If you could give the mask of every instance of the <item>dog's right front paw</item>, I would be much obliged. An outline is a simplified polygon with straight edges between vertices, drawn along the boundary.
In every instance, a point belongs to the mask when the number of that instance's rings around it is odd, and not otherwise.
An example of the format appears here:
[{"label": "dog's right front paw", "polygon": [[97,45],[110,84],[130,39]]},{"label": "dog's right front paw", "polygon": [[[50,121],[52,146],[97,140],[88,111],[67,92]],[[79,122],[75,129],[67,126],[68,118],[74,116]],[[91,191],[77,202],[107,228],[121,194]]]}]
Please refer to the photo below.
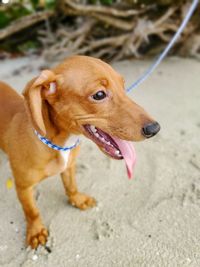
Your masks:
[{"label": "dog's right front paw", "polygon": [[29,224],[27,228],[27,235],[26,242],[27,240],[27,245],[30,245],[32,249],[34,249],[38,247],[40,245],[45,245],[47,241],[48,236],[48,232],[47,230],[42,223],[41,223],[36,222]]},{"label": "dog's right front paw", "polygon": [[69,202],[71,205],[76,207],[82,210],[84,210],[94,207],[96,204],[96,200],[94,198],[87,195],[83,193],[77,192],[76,194],[69,196]]}]

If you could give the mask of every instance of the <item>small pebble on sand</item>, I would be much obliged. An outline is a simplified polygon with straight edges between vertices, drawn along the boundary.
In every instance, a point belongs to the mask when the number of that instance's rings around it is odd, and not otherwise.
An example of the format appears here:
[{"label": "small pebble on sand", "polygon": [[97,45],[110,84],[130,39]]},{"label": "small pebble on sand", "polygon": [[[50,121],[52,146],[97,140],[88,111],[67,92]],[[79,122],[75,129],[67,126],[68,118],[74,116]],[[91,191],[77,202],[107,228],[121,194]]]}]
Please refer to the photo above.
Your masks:
[{"label": "small pebble on sand", "polygon": [[80,256],[78,253],[76,256],[76,260],[77,260],[81,257]]},{"label": "small pebble on sand", "polygon": [[35,261],[39,258],[38,257],[35,253],[32,257],[32,260]]}]

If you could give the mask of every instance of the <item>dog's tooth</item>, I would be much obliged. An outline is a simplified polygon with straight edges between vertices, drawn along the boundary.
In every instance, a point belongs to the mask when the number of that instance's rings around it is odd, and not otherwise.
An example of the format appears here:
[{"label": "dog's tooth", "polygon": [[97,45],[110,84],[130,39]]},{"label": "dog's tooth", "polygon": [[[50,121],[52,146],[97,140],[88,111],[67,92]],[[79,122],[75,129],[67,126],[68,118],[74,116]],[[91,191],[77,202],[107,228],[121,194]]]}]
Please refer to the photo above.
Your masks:
[{"label": "dog's tooth", "polygon": [[100,135],[97,133],[95,133],[95,136],[99,138]]},{"label": "dog's tooth", "polygon": [[90,128],[93,133],[96,133],[97,132],[97,128],[96,130],[95,126],[91,125]]},{"label": "dog's tooth", "polygon": [[120,151],[118,150],[116,150],[115,153],[116,155],[120,155]]},{"label": "dog's tooth", "polygon": [[105,140],[102,136],[100,139],[104,142],[105,142]]}]

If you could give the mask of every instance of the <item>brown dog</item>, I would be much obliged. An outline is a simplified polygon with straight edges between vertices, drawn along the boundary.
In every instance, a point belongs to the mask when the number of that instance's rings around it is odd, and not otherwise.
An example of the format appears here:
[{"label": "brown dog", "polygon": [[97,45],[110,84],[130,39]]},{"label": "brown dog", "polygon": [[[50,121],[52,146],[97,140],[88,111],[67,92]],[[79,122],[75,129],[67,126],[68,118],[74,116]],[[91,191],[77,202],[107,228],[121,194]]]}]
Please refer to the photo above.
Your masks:
[{"label": "brown dog", "polygon": [[44,70],[39,76],[28,83],[22,97],[6,84],[0,82],[0,146],[8,155],[15,180],[17,194],[24,211],[27,223],[27,244],[34,248],[40,244],[45,245],[47,238],[48,232],[43,224],[38,210],[34,201],[33,189],[36,184],[49,176],[60,174],[70,203],[80,209],[86,209],[95,205],[95,200],[91,197],[79,192],[75,180],[75,159],[80,146],[65,152],[54,150],[41,142],[33,130],[49,139],[53,143],[59,146],[69,146],[73,145],[78,135],[82,134],[94,141],[105,154],[117,159],[125,159],[130,176],[131,174],[132,154],[129,142],[123,140],[139,141],[156,134],[161,127],[140,107],[128,98],[124,89],[124,79],[107,64],[98,59],[84,56],[75,56],[66,60],[61,64],[51,70]]}]

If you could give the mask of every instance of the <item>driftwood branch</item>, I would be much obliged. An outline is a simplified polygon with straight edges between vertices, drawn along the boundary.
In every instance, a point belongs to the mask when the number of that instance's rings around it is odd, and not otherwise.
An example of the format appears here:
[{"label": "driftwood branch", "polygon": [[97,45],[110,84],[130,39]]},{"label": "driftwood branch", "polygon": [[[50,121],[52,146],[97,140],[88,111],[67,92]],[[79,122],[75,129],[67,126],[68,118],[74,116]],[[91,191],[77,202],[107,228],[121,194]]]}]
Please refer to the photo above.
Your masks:
[{"label": "driftwood branch", "polygon": [[108,25],[124,30],[128,30],[132,29],[134,25],[133,24],[132,22],[128,22],[124,20],[110,16],[102,14],[94,13],[96,12],[88,13],[84,8],[81,10],[74,10],[65,5],[62,7],[62,11],[65,15],[72,16],[87,16],[92,17]]},{"label": "driftwood branch", "polygon": [[153,5],[151,6],[146,6],[142,9],[140,10],[132,9],[124,10],[120,10],[115,8],[102,6],[98,5],[83,5],[75,3],[73,3],[75,2],[70,0],[66,0],[63,2],[73,9],[77,10],[79,12],[90,13],[90,14],[94,13],[98,13],[103,14],[110,15],[118,17],[122,17],[126,18],[131,16],[138,15],[145,13],[145,12],[153,7]]},{"label": "driftwood branch", "polygon": [[37,23],[45,20],[49,18],[54,15],[53,11],[41,11],[43,12],[39,12],[28,15],[13,22],[12,24],[1,30],[0,31],[0,40],[2,40],[16,33],[17,33],[26,28],[28,28],[33,25]]}]

